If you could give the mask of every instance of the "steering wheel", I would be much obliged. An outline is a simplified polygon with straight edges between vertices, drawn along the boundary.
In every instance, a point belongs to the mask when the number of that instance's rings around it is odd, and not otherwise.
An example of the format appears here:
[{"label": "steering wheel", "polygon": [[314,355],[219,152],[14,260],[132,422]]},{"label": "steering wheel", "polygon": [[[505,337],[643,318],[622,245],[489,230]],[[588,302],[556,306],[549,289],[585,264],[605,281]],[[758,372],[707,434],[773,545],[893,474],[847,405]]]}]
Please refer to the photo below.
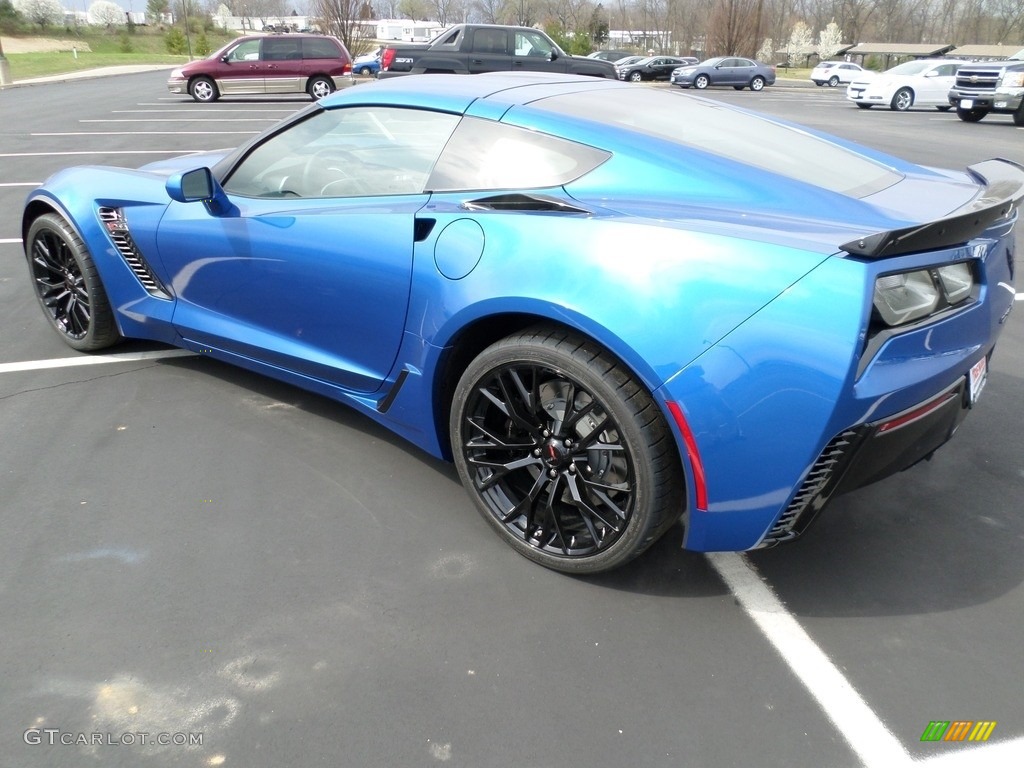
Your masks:
[{"label": "steering wheel", "polygon": [[[329,179],[321,185],[319,193],[320,197],[364,194],[366,190],[365,182],[352,173],[352,167],[360,168],[364,165],[351,151],[335,147],[330,147],[316,151],[308,157],[302,175],[307,182],[306,186],[311,189],[317,186],[312,182],[330,175]],[[332,189],[341,185],[347,185],[348,189]]]}]

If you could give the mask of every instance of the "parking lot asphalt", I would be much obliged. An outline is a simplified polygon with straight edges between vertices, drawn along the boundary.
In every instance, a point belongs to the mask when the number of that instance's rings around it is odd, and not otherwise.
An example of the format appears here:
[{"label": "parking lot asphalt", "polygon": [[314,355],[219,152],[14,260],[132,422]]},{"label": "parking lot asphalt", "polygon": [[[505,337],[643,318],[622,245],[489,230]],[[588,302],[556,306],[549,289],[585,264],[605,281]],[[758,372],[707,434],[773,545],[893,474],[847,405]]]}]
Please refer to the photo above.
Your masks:
[{"label": "parking lot asphalt", "polygon": [[[587,579],[565,577],[533,566],[496,539],[465,497],[451,467],[421,454],[341,405],[227,366],[153,345],[126,343],[101,363],[70,351],[47,326],[32,294],[21,250],[19,211],[27,191],[58,169],[73,164],[137,165],[174,154],[236,145],[308,103],[307,98],[237,98],[203,106],[166,93],[164,71],[9,88],[0,97],[0,648],[0,768],[18,766],[566,766],[1017,766],[1024,762],[1024,708],[1019,634],[1024,618],[1021,498],[1024,491],[1024,322],[1020,297],[997,349],[983,398],[955,438],[928,463],[837,500],[799,543],[747,555],[683,553],[675,530],[643,557],[617,572]],[[927,164],[958,168],[995,155],[1023,161],[1019,131],[1004,117],[970,126],[937,111],[861,111],[844,102],[840,90],[810,87],[706,92],[706,96],[777,114]],[[932,721],[995,722],[985,743],[921,740]]]}]

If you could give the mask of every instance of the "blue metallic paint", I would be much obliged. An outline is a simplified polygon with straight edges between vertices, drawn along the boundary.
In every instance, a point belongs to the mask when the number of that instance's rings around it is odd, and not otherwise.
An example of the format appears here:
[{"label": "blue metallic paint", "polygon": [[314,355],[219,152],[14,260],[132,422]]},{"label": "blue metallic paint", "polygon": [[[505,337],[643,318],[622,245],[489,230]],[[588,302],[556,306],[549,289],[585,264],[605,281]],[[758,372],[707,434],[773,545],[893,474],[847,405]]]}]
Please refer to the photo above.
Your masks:
[{"label": "blue metallic paint", "polygon": [[[71,222],[91,250],[123,334],[186,346],[346,402],[436,456],[449,456],[440,392],[444,364],[466,330],[506,315],[555,322],[591,337],[620,359],[654,395],[675,435],[681,457],[687,452],[667,403],[678,403],[701,453],[708,489],[708,510],[695,510],[692,468],[681,458],[689,494],[686,547],[699,550],[742,550],[759,544],[828,440],[852,425],[900,412],[951,385],[991,349],[1013,297],[989,286],[1012,280],[1004,253],[1014,245],[1008,225],[965,247],[874,262],[836,256],[837,244],[875,231],[943,215],[980,190],[965,174],[930,171],[867,151],[907,175],[915,190],[942,188],[929,199],[886,193],[858,201],[697,151],[681,153],[667,141],[623,133],[530,106],[540,96],[573,90],[629,86],[555,78],[402,78],[333,95],[311,109],[360,104],[410,105],[473,114],[567,136],[615,153],[607,163],[563,189],[544,189],[543,194],[581,203],[590,214],[466,211],[472,192],[339,200],[237,199],[231,215],[213,216],[201,206],[168,201],[165,176],[203,164],[221,170],[231,158],[217,153],[154,163],[141,171],[101,168],[63,170],[30,196],[29,211],[49,206]],[[892,337],[857,376],[871,311],[871,291],[878,274],[976,256],[975,244],[986,246],[981,296],[971,307]],[[96,213],[99,206],[122,207],[140,249],[175,295],[174,302],[149,296],[112,245]],[[432,223],[429,234],[415,242],[416,221]],[[806,212],[829,209],[827,221]],[[386,414],[377,408],[391,394]],[[404,371],[401,389],[390,390]]]}]

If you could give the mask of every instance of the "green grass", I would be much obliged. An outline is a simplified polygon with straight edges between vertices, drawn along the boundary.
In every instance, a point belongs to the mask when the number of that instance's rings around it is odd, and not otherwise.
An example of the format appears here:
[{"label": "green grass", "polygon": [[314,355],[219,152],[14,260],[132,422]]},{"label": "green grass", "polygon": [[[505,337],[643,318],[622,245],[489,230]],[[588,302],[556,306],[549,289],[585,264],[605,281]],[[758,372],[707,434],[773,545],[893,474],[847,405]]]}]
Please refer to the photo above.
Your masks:
[{"label": "green grass", "polygon": [[[83,28],[77,31],[65,29],[47,31],[42,37],[82,42],[77,55],[70,51],[26,53],[4,53],[9,63],[12,79],[17,80],[61,74],[100,67],[139,64],[178,64],[188,62],[188,56],[168,54],[165,40],[165,31],[147,28],[138,28],[135,34],[123,35],[118,32]],[[216,50],[235,35],[220,32],[208,32],[205,37],[211,50]],[[199,34],[191,33],[194,58],[198,58]],[[122,52],[125,39],[131,47],[131,52]],[[27,40],[31,36],[19,36]]]}]

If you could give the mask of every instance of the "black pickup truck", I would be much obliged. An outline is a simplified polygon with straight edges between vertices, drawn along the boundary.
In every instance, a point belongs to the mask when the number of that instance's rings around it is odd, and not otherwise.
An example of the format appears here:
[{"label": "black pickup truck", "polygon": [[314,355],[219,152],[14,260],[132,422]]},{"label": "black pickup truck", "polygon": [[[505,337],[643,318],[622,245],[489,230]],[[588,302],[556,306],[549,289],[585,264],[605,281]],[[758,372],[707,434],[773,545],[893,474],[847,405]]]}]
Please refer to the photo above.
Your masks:
[{"label": "black pickup truck", "polygon": [[439,73],[473,74],[502,71],[526,71],[577,74],[617,79],[615,67],[610,62],[565,54],[546,34],[536,29],[510,26],[461,24],[446,29],[427,45],[400,45],[385,48],[381,57],[381,69],[378,77],[382,79],[401,75]]}]

